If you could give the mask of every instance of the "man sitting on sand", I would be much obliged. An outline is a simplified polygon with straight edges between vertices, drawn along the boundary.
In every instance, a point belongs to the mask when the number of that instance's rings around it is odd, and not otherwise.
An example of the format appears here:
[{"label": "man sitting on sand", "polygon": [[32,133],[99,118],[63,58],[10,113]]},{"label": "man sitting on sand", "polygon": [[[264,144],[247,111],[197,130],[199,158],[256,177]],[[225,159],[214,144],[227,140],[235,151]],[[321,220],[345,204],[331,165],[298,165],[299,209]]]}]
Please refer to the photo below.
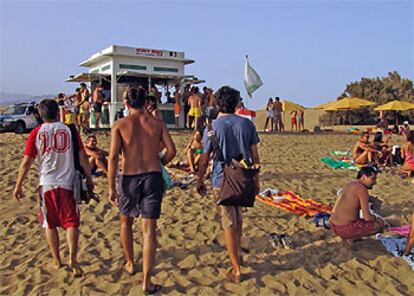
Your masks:
[{"label": "man sitting on sand", "polygon": [[[358,239],[375,234],[382,231],[384,226],[384,222],[383,220],[372,215],[369,208],[369,197],[368,190],[373,188],[376,183],[377,173],[376,168],[367,166],[362,168],[361,168],[357,175],[357,179],[350,182],[345,186],[336,202],[330,219],[330,223],[334,232],[343,239],[347,248],[352,248],[352,244],[355,239]],[[362,212],[363,219],[359,218],[360,209]]]},{"label": "man sitting on sand", "polygon": [[97,169],[100,169],[106,175],[107,175],[107,171],[108,163],[106,157],[109,155],[107,151],[100,149],[97,145],[97,139],[95,135],[89,135],[87,138],[87,142],[85,146],[85,151],[88,157],[89,157],[89,161],[90,167],[92,172],[95,173]]},{"label": "man sitting on sand", "polygon": [[40,199],[39,220],[45,230],[46,238],[57,267],[62,267],[59,249],[59,239],[57,227],[65,229],[70,258],[69,265],[76,277],[84,274],[77,260],[77,256],[80,218],[79,211],[73,196],[73,186],[75,177],[74,150],[73,141],[78,141],[79,145],[79,160],[86,176],[89,191],[93,191],[93,185],[89,170],[88,161],[78,133],[73,140],[71,130],[67,126],[59,121],[59,106],[55,100],[46,99],[40,102],[38,109],[44,123],[31,131],[27,140],[23,159],[19,171],[13,195],[19,203],[24,196],[22,188],[23,182],[26,177],[35,158],[38,157],[40,179],[39,184]]},{"label": "man sitting on sand", "polygon": [[[156,244],[156,223],[160,216],[163,193],[163,181],[161,173],[161,166],[170,162],[176,154],[176,149],[168,130],[163,121],[149,113],[145,107],[147,98],[144,89],[137,89],[128,87],[124,94],[124,101],[129,110],[130,115],[116,121],[112,128],[108,175],[109,187],[109,200],[112,205],[119,207],[120,215],[120,237],[126,261],[124,268],[130,275],[135,272],[133,227],[134,218],[141,216],[142,220],[143,254],[143,294],[154,294],[160,290],[161,286],[151,283],[152,270],[155,264]],[[116,177],[118,169],[118,160],[120,153],[122,157],[122,175],[119,176],[118,187],[116,183]],[[165,147],[166,151],[160,160],[159,152],[161,147]]]},{"label": "man sitting on sand", "polygon": [[369,133],[367,132],[363,132],[360,139],[355,144],[353,149],[352,156],[354,163],[358,165],[364,165],[372,162],[374,158],[374,153],[378,153],[378,157],[382,157],[382,153],[374,148],[370,147],[369,137]]}]

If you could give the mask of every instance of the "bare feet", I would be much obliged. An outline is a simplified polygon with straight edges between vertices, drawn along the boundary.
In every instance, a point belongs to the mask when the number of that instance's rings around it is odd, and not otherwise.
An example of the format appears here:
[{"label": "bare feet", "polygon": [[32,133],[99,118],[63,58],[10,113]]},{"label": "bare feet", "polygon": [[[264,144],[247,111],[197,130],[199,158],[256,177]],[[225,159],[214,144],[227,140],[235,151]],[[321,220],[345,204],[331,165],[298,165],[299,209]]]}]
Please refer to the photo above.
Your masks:
[{"label": "bare feet", "polygon": [[151,295],[155,294],[159,291],[160,291],[162,287],[159,285],[150,284],[149,286],[145,287],[143,287],[143,291],[144,295]]},{"label": "bare feet", "polygon": [[230,280],[231,282],[236,283],[240,283],[241,281],[241,275],[239,271],[239,273],[235,273],[233,269],[234,268],[231,268],[226,271],[226,278]]},{"label": "bare feet", "polygon": [[55,261],[54,259],[53,264],[52,262],[50,266],[52,266],[54,268],[59,269],[64,266],[60,261]]},{"label": "bare feet", "polygon": [[75,277],[80,277],[84,275],[84,271],[82,269],[80,265],[77,261],[73,261],[69,263],[69,266],[72,271],[73,272]]},{"label": "bare feet", "polygon": [[135,273],[135,267],[133,262],[126,261],[123,266],[124,270],[130,275],[134,275]]},{"label": "bare feet", "polygon": [[343,243],[345,247],[346,248],[351,251],[355,250],[354,249],[353,242],[355,241],[352,239],[342,239],[343,241]]}]

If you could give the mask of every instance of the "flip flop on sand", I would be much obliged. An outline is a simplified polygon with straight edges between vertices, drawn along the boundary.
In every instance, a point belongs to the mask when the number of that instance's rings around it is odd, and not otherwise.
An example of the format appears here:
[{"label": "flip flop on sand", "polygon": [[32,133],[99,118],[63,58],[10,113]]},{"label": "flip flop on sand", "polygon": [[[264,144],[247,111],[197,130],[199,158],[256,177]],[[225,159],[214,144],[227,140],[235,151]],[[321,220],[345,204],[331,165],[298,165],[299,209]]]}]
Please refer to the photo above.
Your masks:
[{"label": "flip flop on sand", "polygon": [[152,289],[148,289],[143,291],[144,295],[151,295],[155,294],[161,290],[162,286],[160,285],[154,285],[154,288]]},{"label": "flip flop on sand", "polygon": [[275,233],[271,233],[269,236],[269,241],[273,248],[277,248],[283,246],[280,235],[279,235]]},{"label": "flip flop on sand", "polygon": [[280,239],[282,244],[285,249],[294,249],[296,248],[293,242],[293,241],[290,236],[286,234],[282,234],[281,236],[280,234]]}]

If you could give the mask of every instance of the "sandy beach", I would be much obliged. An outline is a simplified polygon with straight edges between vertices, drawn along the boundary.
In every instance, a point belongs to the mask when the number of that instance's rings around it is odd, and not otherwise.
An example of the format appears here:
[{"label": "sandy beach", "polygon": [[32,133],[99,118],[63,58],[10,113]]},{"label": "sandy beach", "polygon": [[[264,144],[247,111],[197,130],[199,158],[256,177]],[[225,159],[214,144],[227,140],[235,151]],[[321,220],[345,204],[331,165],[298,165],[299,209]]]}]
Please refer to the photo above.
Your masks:
[{"label": "sandy beach", "polygon": [[[340,240],[329,231],[314,226],[311,221],[256,201],[255,207],[245,212],[243,248],[249,250],[242,255],[248,267],[242,268],[246,278],[241,284],[228,283],[222,276],[229,264],[224,247],[224,239],[219,226],[214,217],[215,211],[212,196],[202,197],[196,193],[194,186],[184,190],[174,188],[165,195],[162,208],[162,216],[158,223],[159,239],[155,281],[163,285],[162,294],[222,295],[227,294],[252,295],[286,294],[371,295],[412,295],[414,291],[414,273],[403,260],[387,254],[381,244],[373,238],[357,243],[358,251],[350,252],[344,248]],[[81,206],[81,230],[79,259],[87,274],[82,278],[76,278],[65,268],[56,271],[51,265],[51,257],[41,229],[37,222],[36,209],[38,176],[34,165],[24,186],[26,198],[20,205],[12,198],[12,191],[27,135],[0,134],[1,150],[0,168],[2,176],[0,187],[2,200],[1,231],[1,295],[67,294],[72,295],[133,295],[141,292],[141,272],[131,277],[122,271],[123,256],[119,240],[117,210],[107,203],[107,181],[104,177],[95,178],[97,192],[102,198],[101,202]],[[261,134],[259,150],[262,159],[261,186],[293,191],[305,198],[311,198],[327,204],[334,204],[336,191],[355,175],[354,171],[332,170],[318,160],[333,150],[349,149],[359,136],[335,134],[312,135],[292,134],[287,135],[271,134]],[[396,225],[408,223],[414,204],[414,188],[407,179],[381,174],[372,193],[384,200],[382,214]],[[294,250],[272,249],[267,238],[271,232],[288,233],[298,247]],[[191,132],[173,131],[172,135],[179,151],[183,149]],[[140,224],[136,221],[136,260],[140,262],[141,254],[141,243]],[[109,132],[98,132],[98,141],[103,148],[109,149]],[[63,258],[67,260],[68,250],[62,233],[61,237]],[[396,135],[395,142],[401,142],[400,138]],[[183,160],[183,154],[176,155]]]},{"label": "sandy beach", "polygon": [[[351,252],[344,248],[340,240],[327,230],[316,228],[312,221],[256,201],[255,208],[245,211],[243,248],[249,251],[242,254],[247,266],[242,269],[246,279],[240,284],[229,283],[222,277],[229,264],[225,251],[222,232],[214,217],[215,211],[212,196],[202,197],[196,193],[194,186],[184,190],[175,187],[166,193],[162,207],[162,216],[158,223],[159,239],[155,282],[163,285],[162,294],[217,295],[231,294],[248,295],[263,295],[278,294],[301,295],[315,294],[334,295],[414,295],[414,273],[403,260],[387,254],[379,241],[369,238],[356,244],[358,252]],[[12,133],[0,133],[1,147],[0,169],[2,176],[0,188],[2,198],[1,233],[1,295],[133,295],[141,293],[142,272],[130,277],[122,269],[123,257],[119,239],[119,226],[116,208],[112,208],[107,200],[107,181],[104,177],[95,178],[97,192],[102,198],[101,202],[81,206],[81,230],[79,259],[86,273],[83,278],[74,278],[67,268],[56,270],[51,265],[52,260],[42,230],[37,221],[36,208],[38,177],[34,165],[24,187],[26,198],[20,206],[12,197],[12,192],[27,135],[16,135]],[[319,159],[333,150],[350,149],[358,136],[352,135],[328,134],[320,135],[298,135],[261,134],[260,155],[262,159],[261,186],[293,191],[305,198],[311,198],[327,204],[334,204],[336,191],[355,175],[354,171],[332,170],[321,163]],[[407,224],[414,207],[414,188],[407,179],[381,174],[372,193],[384,200],[382,214],[396,225]],[[273,249],[269,243],[268,237],[271,232],[290,234],[297,246],[296,250]],[[190,135],[188,131],[173,131],[172,135],[179,151],[183,149]],[[141,236],[138,220],[136,226],[136,260],[141,262]],[[98,132],[98,141],[103,148],[109,149],[109,132]],[[61,231],[61,250],[65,262],[69,253]],[[185,159],[181,153],[176,158]],[[402,141],[396,135],[395,142]]]}]

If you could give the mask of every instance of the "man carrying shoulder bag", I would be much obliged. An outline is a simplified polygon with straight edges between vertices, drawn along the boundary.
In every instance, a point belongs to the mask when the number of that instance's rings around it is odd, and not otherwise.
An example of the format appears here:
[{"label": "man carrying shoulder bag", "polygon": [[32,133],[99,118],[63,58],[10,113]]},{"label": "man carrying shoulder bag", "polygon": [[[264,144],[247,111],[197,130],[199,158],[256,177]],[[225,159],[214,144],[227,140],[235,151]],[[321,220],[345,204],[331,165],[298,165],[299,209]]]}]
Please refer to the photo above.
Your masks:
[{"label": "man carrying shoulder bag", "polygon": [[[241,207],[246,205],[246,199],[251,201],[248,206],[253,206],[254,197],[259,191],[259,176],[258,172],[260,161],[257,146],[259,140],[255,125],[249,120],[234,114],[236,107],[240,100],[240,92],[227,86],[223,86],[215,94],[219,108],[218,118],[212,122],[212,127],[207,127],[204,133],[204,150],[200,160],[197,190],[200,194],[206,194],[206,188],[204,184],[204,178],[211,151],[214,155],[213,160],[212,183],[214,196],[217,206],[217,211],[223,229],[227,251],[231,262],[232,268],[227,271],[226,275],[229,280],[237,283],[241,281],[240,261],[241,255],[242,218]],[[240,196],[244,193],[250,196]]]}]

